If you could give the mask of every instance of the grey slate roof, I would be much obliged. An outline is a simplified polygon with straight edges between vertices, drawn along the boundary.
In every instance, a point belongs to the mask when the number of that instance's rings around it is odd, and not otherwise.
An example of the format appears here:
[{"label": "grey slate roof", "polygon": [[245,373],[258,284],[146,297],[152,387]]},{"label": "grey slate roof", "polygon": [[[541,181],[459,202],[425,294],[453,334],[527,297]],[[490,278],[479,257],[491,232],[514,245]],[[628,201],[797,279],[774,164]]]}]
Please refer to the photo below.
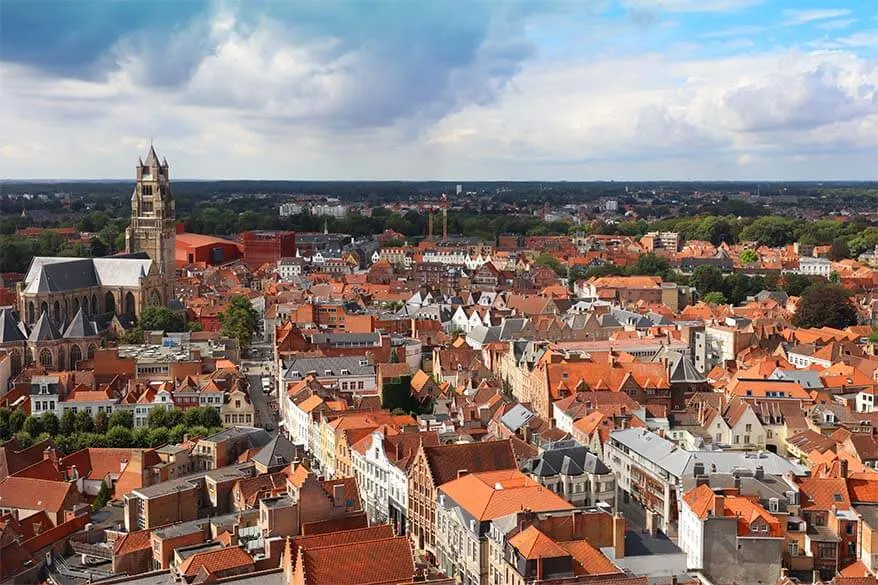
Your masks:
[{"label": "grey slate roof", "polygon": [[549,444],[540,455],[524,463],[523,471],[541,477],[549,477],[557,475],[577,476],[586,473],[597,475],[602,475],[611,473],[610,469],[593,453],[572,439]]},{"label": "grey slate roof", "polygon": [[67,327],[63,334],[64,339],[78,339],[97,336],[97,328],[93,322],[86,319],[82,307],[80,307]]},{"label": "grey slate roof", "polygon": [[25,341],[27,338],[20,328],[13,312],[9,309],[4,308],[0,310],[0,343],[8,343]]},{"label": "grey slate roof", "polygon": [[656,353],[652,360],[654,362],[660,362],[663,358],[667,358],[669,366],[670,376],[670,382],[687,383],[699,383],[706,382],[706,378],[699,372],[698,372],[690,358],[679,352],[671,350],[666,347],[662,347]]},{"label": "grey slate roof", "polygon": [[124,286],[135,287],[139,285],[140,278],[149,273],[152,263],[151,259],[130,255],[111,257],[86,259],[62,257],[34,257],[24,280],[24,292],[31,294],[69,291],[98,286]]},{"label": "grey slate roof", "polygon": [[675,444],[645,429],[625,429],[612,432],[611,441],[625,446],[675,477],[680,478],[687,474],[691,474],[696,463],[702,463],[708,473],[729,473],[736,469],[748,469],[753,470],[758,466],[762,467],[765,474],[780,475],[790,472],[797,476],[805,476],[808,472],[806,467],[769,452],[711,451],[688,451],[680,448]]},{"label": "grey slate roof", "polygon": [[380,334],[376,332],[370,332],[368,333],[316,333],[311,336],[312,343],[319,344],[342,345],[350,343],[361,344],[380,344]]},{"label": "grey slate roof", "polygon": [[806,389],[822,389],[824,385],[818,373],[812,370],[782,369],[777,367],[768,377],[768,379],[777,380],[785,380],[795,382],[799,384]]},{"label": "grey slate roof", "polygon": [[513,407],[501,417],[500,422],[506,426],[510,430],[514,432],[526,424],[535,414],[524,406],[520,404],[518,404]]},{"label": "grey slate roof", "polygon": [[[375,374],[375,366],[367,363],[364,357],[323,357],[311,358],[301,357],[286,361],[287,369],[284,375],[284,379],[291,380],[301,380],[310,372],[315,372],[318,377],[326,376],[339,377],[342,369],[347,370],[347,376],[370,376]],[[332,374],[325,374],[328,370]],[[294,376],[293,372],[299,372]]]},{"label": "grey slate roof", "polygon": [[43,312],[35,324],[28,338],[30,342],[56,340],[61,338],[61,334],[55,325],[45,312]]},{"label": "grey slate roof", "polygon": [[269,468],[289,465],[298,455],[298,448],[288,439],[284,435],[279,433],[252,458],[252,461]]}]

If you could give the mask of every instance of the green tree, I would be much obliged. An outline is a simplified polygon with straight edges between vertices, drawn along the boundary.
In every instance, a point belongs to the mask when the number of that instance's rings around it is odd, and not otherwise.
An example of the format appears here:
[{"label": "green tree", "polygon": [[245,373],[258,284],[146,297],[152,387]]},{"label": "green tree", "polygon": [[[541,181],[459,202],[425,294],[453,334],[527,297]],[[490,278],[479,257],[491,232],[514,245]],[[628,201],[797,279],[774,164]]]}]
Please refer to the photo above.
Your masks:
[{"label": "green tree", "polygon": [[120,448],[131,448],[134,444],[134,437],[130,428],[121,425],[111,427],[106,434],[107,443],[109,447]]},{"label": "green tree", "polygon": [[779,247],[792,243],[796,240],[799,229],[802,224],[800,221],[776,216],[765,216],[757,219],[741,231],[740,238],[744,241],[755,241],[763,245],[774,247]]},{"label": "green tree", "polygon": [[878,327],[872,329],[872,331],[868,338],[868,340],[872,343],[878,343]]},{"label": "green tree", "polygon": [[15,436],[19,444],[22,449],[26,449],[30,447],[34,444],[34,439],[32,435],[26,431],[22,430],[15,434]]},{"label": "green tree", "polygon": [[99,411],[94,417],[94,428],[95,432],[100,433],[106,433],[109,427],[109,418],[107,414],[103,411]]},{"label": "green tree", "polygon": [[258,314],[247,297],[240,295],[234,295],[231,299],[228,307],[226,311],[220,314],[220,319],[222,323],[222,332],[224,336],[236,338],[242,346],[249,344],[253,333],[257,329],[259,319]]},{"label": "green tree", "polygon": [[22,430],[27,417],[23,410],[19,409],[14,409],[11,414],[9,420],[10,434],[16,434]]},{"label": "green tree", "polygon": [[807,276],[793,273],[783,274],[783,283],[782,288],[789,296],[801,296],[807,288],[815,284],[821,283],[825,283],[825,280],[818,276]]},{"label": "green tree", "polygon": [[0,441],[5,441],[9,439],[12,435],[10,423],[10,416],[11,414],[8,408],[0,408]]},{"label": "green tree", "polygon": [[797,327],[822,327],[826,326],[840,329],[857,324],[857,312],[850,299],[850,292],[843,288],[835,285],[828,284],[820,286],[810,286],[802,295],[793,322]]},{"label": "green tree", "polygon": [[665,276],[671,270],[671,266],[668,260],[652,253],[649,253],[640,255],[633,269],[633,274],[638,275]]},{"label": "green tree", "polygon": [[165,427],[168,427],[169,418],[167,408],[156,406],[150,409],[148,415],[148,425],[150,429]]},{"label": "green tree", "polygon": [[173,408],[167,411],[167,417],[165,426],[169,428],[175,426],[184,424],[184,414],[182,410],[175,408]]},{"label": "green tree", "polygon": [[753,264],[759,261],[759,257],[758,253],[754,250],[750,249],[746,249],[741,253],[740,258],[741,263],[746,265]]},{"label": "green tree", "polygon": [[209,406],[200,407],[200,425],[209,428],[222,427],[222,420],[219,412],[216,408]]},{"label": "green tree", "polygon": [[92,510],[97,511],[105,507],[110,500],[111,496],[109,488],[105,481],[102,481],[99,491],[92,505]]},{"label": "green tree", "polygon": [[846,259],[851,257],[851,252],[847,240],[844,236],[837,237],[839,238],[834,239],[831,245],[829,256],[830,260],[835,261]]},{"label": "green tree", "polygon": [[75,419],[75,428],[78,433],[93,433],[95,429],[94,426],[94,422],[91,416],[85,411],[76,412]]},{"label": "green tree", "polygon": [[718,291],[714,291],[705,294],[702,298],[704,302],[710,305],[722,305],[727,304],[728,301],[723,293]]},{"label": "green tree", "polygon": [[186,330],[190,332],[196,332],[203,331],[203,325],[198,321],[190,321],[186,323]]},{"label": "green tree", "polygon": [[76,430],[77,415],[70,409],[66,409],[63,414],[60,423],[60,433],[63,435],[72,435]]},{"label": "green tree", "polygon": [[23,425],[22,430],[27,433],[33,437],[40,435],[44,431],[40,419],[33,415],[29,415],[26,419]]},{"label": "green tree", "polygon": [[143,331],[154,330],[159,330],[167,332],[177,332],[184,331],[186,327],[184,317],[178,313],[165,306],[154,305],[144,308],[141,314],[138,325]]},{"label": "green tree", "polygon": [[54,412],[48,411],[41,415],[42,430],[52,436],[54,436],[58,434],[60,430],[60,421]]},{"label": "green tree", "polygon": [[133,412],[129,410],[126,409],[122,410],[115,410],[110,416],[108,424],[109,428],[120,426],[130,429],[133,429]]},{"label": "green tree", "polygon": [[120,341],[124,344],[138,345],[144,343],[145,339],[143,329],[139,326],[134,326],[125,331],[125,333],[121,336]]},{"label": "green tree", "polygon": [[149,441],[149,435],[150,429],[147,427],[141,427],[134,430],[132,434],[133,435],[132,446],[139,448],[146,448],[150,446]]},{"label": "green tree", "polygon": [[724,281],[722,273],[718,268],[711,266],[703,265],[695,268],[690,278],[690,285],[695,287],[700,293],[705,294],[712,292],[722,291],[724,287]]},{"label": "green tree", "polygon": [[148,436],[148,441],[149,447],[156,448],[154,447],[159,447],[169,442],[170,432],[168,428],[164,427],[160,427],[156,428],[150,428]]}]

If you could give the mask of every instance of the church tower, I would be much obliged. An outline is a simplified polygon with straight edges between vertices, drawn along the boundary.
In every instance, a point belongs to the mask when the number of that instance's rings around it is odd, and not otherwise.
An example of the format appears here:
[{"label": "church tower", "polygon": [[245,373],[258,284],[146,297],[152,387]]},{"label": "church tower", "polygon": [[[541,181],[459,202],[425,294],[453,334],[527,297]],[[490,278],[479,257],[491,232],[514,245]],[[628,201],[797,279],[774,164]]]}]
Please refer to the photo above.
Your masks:
[{"label": "church tower", "polygon": [[175,207],[170,187],[169,176],[169,168],[166,159],[160,162],[154,149],[151,144],[146,161],[139,160],[136,172],[136,185],[131,200],[131,222],[126,231],[126,253],[146,252],[165,281],[169,293],[173,295],[173,285],[175,274]]}]

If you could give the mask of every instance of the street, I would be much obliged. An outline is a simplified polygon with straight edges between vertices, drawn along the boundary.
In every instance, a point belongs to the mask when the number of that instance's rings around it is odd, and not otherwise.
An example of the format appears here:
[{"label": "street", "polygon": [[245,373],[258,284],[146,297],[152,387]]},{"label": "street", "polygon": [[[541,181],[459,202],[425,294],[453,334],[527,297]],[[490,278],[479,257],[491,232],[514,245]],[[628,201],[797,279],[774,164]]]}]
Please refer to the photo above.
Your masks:
[{"label": "street", "polygon": [[[249,395],[255,411],[256,424],[270,431],[276,431],[277,423],[274,415],[268,401],[268,396],[262,391],[262,375],[259,373],[248,374],[249,387]],[[251,370],[255,366],[250,366]]]}]

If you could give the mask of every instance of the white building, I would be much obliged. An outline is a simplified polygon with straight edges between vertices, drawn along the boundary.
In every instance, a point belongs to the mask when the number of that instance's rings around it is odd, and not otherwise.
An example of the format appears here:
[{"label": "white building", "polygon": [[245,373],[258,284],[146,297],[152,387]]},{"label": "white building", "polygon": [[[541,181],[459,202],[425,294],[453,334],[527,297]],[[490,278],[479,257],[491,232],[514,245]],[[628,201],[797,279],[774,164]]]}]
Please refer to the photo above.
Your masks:
[{"label": "white building", "polygon": [[326,202],[328,203],[319,203],[312,205],[311,210],[312,215],[319,216],[329,216],[337,219],[341,219],[347,216],[349,212],[349,207],[339,203]]},{"label": "white building", "polygon": [[351,452],[353,467],[364,508],[371,524],[391,523],[397,533],[402,533],[406,525],[408,494],[407,464],[413,459],[412,455],[422,440],[427,440],[427,444],[439,443],[435,433],[424,434],[418,433],[398,433],[385,427],[381,427],[353,446]]},{"label": "white building", "polygon": [[294,202],[288,202],[280,205],[279,210],[279,216],[284,217],[300,214],[308,208],[306,206],[300,203]]},{"label": "white building", "polygon": [[303,274],[304,259],[300,258],[281,258],[278,262],[278,271],[281,281],[286,282],[291,282]]},{"label": "white building", "polygon": [[832,271],[830,260],[823,258],[806,258],[800,258],[798,269],[794,271],[799,274],[806,275],[814,275],[823,277],[828,279]]}]

